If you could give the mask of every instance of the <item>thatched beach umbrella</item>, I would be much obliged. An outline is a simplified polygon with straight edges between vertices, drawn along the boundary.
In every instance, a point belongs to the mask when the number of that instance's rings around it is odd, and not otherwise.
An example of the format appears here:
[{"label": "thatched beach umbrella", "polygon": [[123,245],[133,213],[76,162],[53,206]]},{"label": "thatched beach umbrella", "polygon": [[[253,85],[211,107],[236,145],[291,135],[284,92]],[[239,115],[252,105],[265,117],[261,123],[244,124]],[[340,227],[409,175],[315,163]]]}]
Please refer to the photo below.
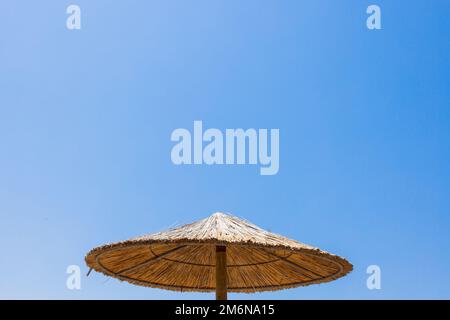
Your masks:
[{"label": "thatched beach umbrella", "polygon": [[216,291],[216,299],[222,300],[227,298],[227,292],[250,292],[276,290],[326,282],[342,277],[352,270],[352,265],[341,257],[264,230],[249,222],[227,214],[215,213],[208,218],[163,232],[143,236],[95,248],[88,253],[85,259],[90,268],[108,275],[137,285],[182,291]]}]

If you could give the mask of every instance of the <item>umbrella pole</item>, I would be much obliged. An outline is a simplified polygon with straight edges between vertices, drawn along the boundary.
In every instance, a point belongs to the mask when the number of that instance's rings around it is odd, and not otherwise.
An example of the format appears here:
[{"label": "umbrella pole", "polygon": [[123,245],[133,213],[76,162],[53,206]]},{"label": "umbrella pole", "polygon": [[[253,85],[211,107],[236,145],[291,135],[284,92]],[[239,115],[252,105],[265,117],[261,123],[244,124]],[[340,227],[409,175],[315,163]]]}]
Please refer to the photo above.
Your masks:
[{"label": "umbrella pole", "polygon": [[226,264],[227,266],[226,257],[226,246],[216,246],[216,300],[227,300],[227,279]]}]

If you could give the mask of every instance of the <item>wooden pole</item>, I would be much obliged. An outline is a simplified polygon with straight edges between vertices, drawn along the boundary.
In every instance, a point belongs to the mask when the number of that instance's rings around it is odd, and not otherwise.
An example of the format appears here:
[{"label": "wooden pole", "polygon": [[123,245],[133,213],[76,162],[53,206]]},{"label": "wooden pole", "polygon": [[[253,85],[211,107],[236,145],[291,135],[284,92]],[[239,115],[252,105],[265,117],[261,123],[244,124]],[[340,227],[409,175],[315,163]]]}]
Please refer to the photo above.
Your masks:
[{"label": "wooden pole", "polygon": [[226,257],[226,246],[216,246],[216,300],[227,300],[227,275],[226,264],[227,266]]}]

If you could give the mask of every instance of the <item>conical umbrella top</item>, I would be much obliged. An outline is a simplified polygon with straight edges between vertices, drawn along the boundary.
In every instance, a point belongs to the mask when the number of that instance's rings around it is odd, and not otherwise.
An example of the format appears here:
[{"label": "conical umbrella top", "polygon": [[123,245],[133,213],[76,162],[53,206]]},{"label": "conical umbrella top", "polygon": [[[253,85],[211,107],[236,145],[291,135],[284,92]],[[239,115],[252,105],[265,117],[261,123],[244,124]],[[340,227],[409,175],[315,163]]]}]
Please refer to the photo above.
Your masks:
[{"label": "conical umbrella top", "polygon": [[315,249],[315,248],[273,233],[267,231],[241,218],[220,212],[216,212],[208,217],[193,223],[158,233],[145,235],[130,240],[141,241],[152,240],[165,241],[169,240],[177,242],[183,241],[206,242],[210,242],[214,244],[234,244],[234,243],[270,246],[276,246],[297,248],[310,249]]},{"label": "conical umbrella top", "polygon": [[[93,249],[85,256],[88,266],[107,275],[135,284],[172,290],[189,291],[215,291],[218,284],[218,269],[223,265],[227,291],[236,292],[249,292],[275,290],[331,281],[345,275],[352,270],[352,265],[343,258],[310,246],[267,231],[245,220],[226,214],[218,212],[202,220],[163,232],[141,236],[124,241],[105,245]],[[219,259],[222,254],[225,261]]]}]

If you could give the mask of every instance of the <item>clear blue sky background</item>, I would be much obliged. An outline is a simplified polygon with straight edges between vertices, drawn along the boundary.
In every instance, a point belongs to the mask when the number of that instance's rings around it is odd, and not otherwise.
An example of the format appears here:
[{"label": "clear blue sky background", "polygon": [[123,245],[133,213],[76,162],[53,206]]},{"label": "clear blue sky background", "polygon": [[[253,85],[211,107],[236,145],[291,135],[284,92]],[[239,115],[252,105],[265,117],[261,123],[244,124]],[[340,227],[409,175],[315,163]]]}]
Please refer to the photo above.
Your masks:
[{"label": "clear blue sky background", "polygon": [[[331,283],[256,295],[232,294],[230,298],[311,299],[450,298],[450,85],[450,2],[442,0],[424,1],[317,1],[211,0],[179,1],[1,1],[0,14],[0,298],[115,299],[213,298],[212,294],[179,293],[139,287],[97,274],[82,278],[82,290],[73,291],[66,289],[66,266],[77,263],[86,272],[84,256],[92,247],[203,218],[216,210],[239,215],[267,229],[344,256],[354,264],[354,271],[348,276]],[[174,166],[170,159],[170,132],[179,127],[192,128],[193,120],[202,120],[207,128],[280,128],[280,170],[277,176],[260,176],[257,166]],[[375,3],[382,7],[382,31],[371,31],[366,28],[366,6]],[[82,31],[66,30],[66,7],[75,2],[82,9]],[[366,268],[375,263],[382,269],[382,290],[366,289]]]}]

